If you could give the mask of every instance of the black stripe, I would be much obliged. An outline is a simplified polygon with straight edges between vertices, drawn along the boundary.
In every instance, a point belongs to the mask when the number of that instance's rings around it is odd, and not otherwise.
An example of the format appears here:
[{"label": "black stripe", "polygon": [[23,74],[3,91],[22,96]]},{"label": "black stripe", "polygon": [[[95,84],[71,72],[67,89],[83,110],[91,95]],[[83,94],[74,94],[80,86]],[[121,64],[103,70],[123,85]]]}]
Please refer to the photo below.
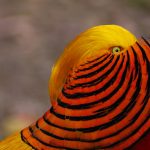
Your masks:
[{"label": "black stripe", "polygon": [[150,47],[150,43],[143,37],[142,38],[146,44]]},{"label": "black stripe", "polygon": [[[139,68],[138,73],[138,78],[136,84],[136,89],[133,95],[132,96],[131,100],[130,102],[120,114],[115,117],[109,122],[99,126],[99,130],[101,130],[109,127],[120,121],[124,118],[125,118],[125,117],[135,105],[136,101],[136,99],[138,96],[140,90],[141,84],[141,80],[142,76],[141,71],[141,67],[137,67]],[[88,120],[95,119],[100,117],[100,114],[97,113],[96,115],[86,116],[77,116],[79,117],[69,116],[63,115],[55,112],[53,108],[51,108],[50,111],[51,113],[61,119],[67,119],[75,121]]]},{"label": "black stripe", "polygon": [[[42,133],[47,135],[48,136],[52,137],[59,140],[72,140],[67,138],[66,138],[55,135],[54,134],[47,131],[39,127],[38,122],[37,120],[36,124],[36,128],[42,132]],[[36,129],[36,131],[37,131],[37,130]]]},{"label": "black stripe", "polygon": [[36,122],[36,125],[37,129],[38,129],[42,132],[48,136],[55,138],[59,140],[72,141],[85,142],[93,142],[96,140],[89,140],[85,139],[75,138],[69,139],[71,138],[68,138],[64,137],[66,136],[62,137],[55,135],[54,134],[44,130],[39,127],[38,122]]},{"label": "black stripe", "polygon": [[[59,105],[62,107],[70,109],[84,109],[91,108],[93,105],[98,104],[98,103],[103,101],[104,102],[106,101],[114,95],[122,86],[122,85],[124,82],[127,70],[127,65],[126,68],[124,72],[123,73],[124,76],[123,77],[120,81],[119,86],[115,89],[108,95],[103,98],[100,99],[96,101],[89,103],[76,105],[72,105],[62,102],[59,98],[58,101],[57,100],[58,104]],[[113,80],[114,81],[115,81],[117,77],[116,75],[112,78]],[[131,73],[130,80],[131,82],[132,80],[132,75]],[[123,66],[121,64],[120,68]],[[121,70],[119,69],[118,69],[119,72]]]},{"label": "black stripe", "polygon": [[104,73],[104,74],[97,78],[91,81],[82,83],[78,83],[78,84],[67,87],[65,88],[68,89],[72,89],[80,87],[89,87],[94,86],[98,84],[104,80],[114,69],[114,68],[118,62],[120,57],[120,55],[118,55],[112,67],[107,70],[108,71]]},{"label": "black stripe", "polygon": [[86,67],[88,68],[79,69],[76,71],[74,72],[76,73],[89,70],[97,66],[105,61],[110,55],[111,54],[107,55],[105,56],[107,57],[105,57],[101,60],[100,61],[95,63],[90,66]]},{"label": "black stripe", "polygon": [[[86,97],[99,94],[101,92],[106,90],[109,86],[113,84],[113,83],[117,78],[118,76],[116,75],[118,74],[114,75],[114,77],[113,77],[102,87],[101,88],[91,92],[85,93],[78,93],[70,94],[66,93],[64,87],[62,90],[62,94],[67,98],[74,99]],[[119,87],[120,89],[124,81],[123,78],[125,79],[126,73],[127,73],[127,69],[128,65],[127,67],[128,62],[126,62],[126,65],[123,73],[122,76],[120,83],[118,84],[119,86],[114,90],[115,91],[111,93],[111,97],[112,96],[114,92],[119,90]],[[106,98],[102,98],[104,102],[105,100],[106,102]]]},{"label": "black stripe", "polygon": [[93,76],[106,68],[112,61],[114,57],[114,56],[113,54],[110,58],[110,60],[105,64],[96,70],[87,74],[82,75],[74,77],[74,79],[88,78]]},{"label": "black stripe", "polygon": [[101,140],[105,138],[109,138],[119,134],[121,132],[129,127],[136,122],[136,121],[139,117],[141,113],[142,113],[145,108],[146,104],[147,106],[148,100],[147,93],[143,101],[144,103],[144,104],[140,110],[136,113],[134,117],[133,117],[128,125],[120,129],[116,132],[101,139]]},{"label": "black stripe", "polygon": [[[61,119],[68,119],[73,121],[77,121],[90,120],[94,119],[99,118],[105,115],[106,114],[104,114],[100,112],[90,116],[89,115],[87,116],[76,116],[78,117],[72,116],[68,116],[60,114],[55,112],[53,108],[52,109],[51,107],[50,112],[56,116]],[[131,99],[134,99],[133,103],[132,100],[122,112],[121,115],[119,115],[113,118],[112,122],[118,120],[122,119],[122,117],[124,118],[125,116],[124,115],[131,110],[131,109],[135,104],[135,100],[138,95],[138,94],[140,90],[141,74],[140,72],[139,74],[138,78],[139,77],[137,81],[137,85],[136,90],[133,95]],[[125,97],[120,97],[123,98]]]},{"label": "black stripe", "polygon": [[[99,118],[107,115],[108,114],[118,106],[120,106],[118,105],[122,102],[128,91],[132,82],[132,74],[129,82],[128,85],[128,86],[125,91],[119,99],[112,105],[106,108],[105,108],[95,111],[96,114],[95,115],[87,116],[77,116],[79,117],[66,116],[59,114],[55,112],[54,111],[53,109],[51,110],[53,114],[62,119],[77,120],[75,121],[84,120],[89,120]],[[125,107],[125,112],[129,112],[126,110],[130,110],[128,109],[131,108],[131,105],[132,107],[134,103],[131,101],[127,107],[126,109]],[[116,118],[112,119],[114,120],[118,118],[119,121],[119,118],[124,117],[123,114],[126,114],[124,113],[122,114]]]},{"label": "black stripe", "polygon": [[[142,112],[147,104],[149,97],[147,95],[149,94],[146,94],[146,95],[143,101],[144,101],[144,104],[140,110],[139,112],[138,110],[138,112],[133,118],[129,124],[116,132],[110,135],[103,137],[92,140],[83,139],[79,139],[75,138],[73,139],[64,138],[53,135],[50,133],[46,131],[40,129],[37,123],[36,126],[36,127],[49,136],[51,136],[58,139],[63,140],[75,141],[84,142],[97,142],[101,140],[103,140],[107,138],[109,138],[118,134],[131,125],[137,120],[139,116]],[[120,141],[119,142],[120,144]],[[110,145],[109,146],[110,148]]]},{"label": "black stripe", "polygon": [[[90,103],[83,104],[77,105],[71,105],[67,103],[65,103],[59,99],[57,101],[59,106],[64,107],[62,108],[73,109],[85,109],[90,108],[94,105],[100,102],[101,100],[101,99],[97,101]],[[95,112],[102,112],[100,113],[108,111],[108,110],[110,111],[114,109],[112,108],[114,108],[120,104],[127,93],[130,87],[133,77],[133,73],[132,72],[129,80],[128,85],[128,86],[125,90],[123,94],[120,96],[116,102],[117,103],[115,103],[112,105],[106,108],[102,109],[101,109]],[[112,94],[111,93],[109,97],[111,97]],[[104,98],[103,101],[105,100]]]},{"label": "black stripe", "polygon": [[[131,145],[123,150],[133,150],[134,146],[138,143],[139,143],[141,139],[143,139],[146,135],[150,134],[150,128],[145,132],[144,132],[140,138]],[[144,147],[144,146],[143,145],[143,147]]]},{"label": "black stripe", "polygon": [[89,60],[85,63],[80,65],[80,66],[84,66],[94,62],[100,59],[108,54],[109,53],[106,53],[92,60]]},{"label": "black stripe", "polygon": [[28,145],[32,147],[32,149],[37,150],[39,150],[37,148],[32,145],[31,144],[24,136],[23,133],[23,129],[21,132],[21,137],[22,141],[26,143]]},{"label": "black stripe", "polygon": [[[148,98],[147,93],[143,101],[144,103],[141,109],[137,112],[133,118],[132,118],[130,123],[124,127],[120,129],[116,132],[107,136],[106,136],[100,139],[103,140],[106,138],[110,138],[114,136],[119,134],[121,132],[129,127],[136,122],[136,121],[142,113],[145,108],[145,106],[146,106],[148,102]],[[149,117],[150,116],[146,117],[149,118]]]},{"label": "black stripe", "polygon": [[140,66],[136,64],[138,64],[138,58],[136,53],[133,47],[131,46],[132,51],[134,56],[134,63],[135,71],[135,75],[134,80],[136,78],[137,74],[137,73],[139,69],[138,67]]},{"label": "black stripe", "polygon": [[130,68],[130,58],[129,53],[130,52],[126,51],[127,55],[127,59],[129,60],[127,66],[128,64],[128,71]]},{"label": "black stripe", "polygon": [[32,137],[42,144],[48,147],[58,148],[61,149],[74,150],[78,150],[80,149],[69,148],[71,147],[59,146],[53,145],[49,143],[50,144],[46,143],[37,137],[36,136],[35,134],[34,136],[34,132],[30,126],[29,128],[30,132],[32,133]]},{"label": "black stripe", "polygon": [[[145,108],[146,104],[147,105],[149,97],[147,93],[143,101],[144,103],[144,104],[140,110],[138,112],[132,119],[130,123],[118,132],[117,133],[116,135],[124,130],[130,126],[134,123],[135,123],[135,122],[138,118]],[[109,148],[115,146],[120,143],[124,141],[125,140],[126,140],[132,136],[137,132],[138,132],[141,127],[150,119],[150,116],[146,117],[146,118],[141,124],[141,125],[132,132],[130,133],[132,134],[130,134],[126,137],[108,146],[102,147],[105,148]],[[132,145],[129,146],[131,146],[135,144],[134,142]],[[141,136],[140,139],[142,138]],[[128,148],[126,149],[128,150]]]},{"label": "black stripe", "polygon": [[127,94],[130,88],[132,82],[133,76],[133,72],[130,77],[130,79],[128,83],[128,85],[124,92],[123,94],[122,92],[122,94],[115,103],[110,106],[109,106],[105,108],[100,109],[94,112],[101,112],[110,110],[114,110],[118,105],[119,107],[119,105],[123,100]]},{"label": "black stripe", "polygon": [[[101,147],[104,148],[109,148],[115,146],[120,143],[126,140],[138,132],[143,125],[144,127],[145,122],[146,124],[147,122],[150,118],[150,116],[148,116],[140,126],[133,131],[130,133],[132,134],[130,134],[124,138],[108,146]],[[131,145],[130,145],[131,147],[134,143]],[[126,148],[127,150],[129,149],[127,148]],[[144,134],[144,133],[143,132],[143,134]]]},{"label": "black stripe", "polygon": [[142,57],[144,60],[144,62],[147,57],[145,51],[142,47],[137,41],[136,43],[137,45],[140,49],[142,53]]},{"label": "black stripe", "polygon": [[[45,122],[51,126],[53,126],[57,128],[69,131],[79,131],[85,133],[93,132],[97,130],[100,130],[106,128],[106,126],[102,125],[92,127],[88,128],[72,128],[62,127],[58,125],[51,123],[49,119],[48,121],[45,117],[45,115],[43,118]],[[115,125],[115,120],[112,119],[112,121],[114,121],[113,125],[114,123]],[[124,110],[125,112],[126,114],[126,110]],[[113,122],[109,123],[109,124],[113,124],[111,123]]]},{"label": "black stripe", "polygon": [[[142,124],[132,132],[131,133],[131,134],[124,138],[108,146],[102,148],[108,148],[116,145],[122,142],[132,136],[137,132],[138,132],[141,127],[149,120],[150,116],[148,116]],[[150,84],[149,87],[148,86],[146,94],[143,100],[143,106],[140,110],[133,118],[131,121],[132,122],[136,120],[143,111],[148,102],[150,95],[149,91],[150,87]],[[140,84],[142,76],[141,71],[141,66],[139,66],[138,69],[138,80],[136,84],[137,88],[136,86],[136,91],[132,97],[132,101],[136,101],[137,96],[138,98],[139,91],[141,90],[140,86],[141,88]],[[143,57],[145,58],[147,63],[148,63],[147,57]]]},{"label": "black stripe", "polygon": [[64,127],[54,124],[51,122],[49,122],[51,121],[47,119],[45,115],[44,114],[43,118],[46,123],[51,126],[56,128],[69,131],[74,131],[72,132],[76,131],[80,131],[80,129],[78,130],[74,128],[70,128]]},{"label": "black stripe", "polygon": [[[149,76],[150,74],[150,63],[146,55],[145,51],[141,45],[137,42],[136,43],[140,49],[141,50],[144,61],[146,61],[147,72]],[[150,78],[148,78],[148,81],[146,87],[147,85],[147,89],[149,87],[150,83]]]},{"label": "black stripe", "polygon": [[[143,102],[144,100],[144,105],[142,107],[132,119],[130,123],[126,126],[114,133],[110,135],[109,135],[99,138],[93,140],[81,139],[74,138],[74,139],[65,138],[53,136],[53,137],[63,140],[75,141],[84,142],[97,142],[101,140],[103,140],[107,138],[109,138],[118,134],[127,128],[134,123],[135,123],[135,122],[143,111],[145,107],[146,106],[148,101],[148,97],[146,95],[144,99]],[[44,133],[50,136],[51,136],[51,132],[50,134],[44,131]],[[129,109],[127,110],[132,109],[130,105],[128,108]],[[134,100],[132,100],[133,104],[132,105],[134,104]]]},{"label": "black stripe", "polygon": [[93,115],[83,116],[76,116],[78,117],[74,116],[69,116],[57,113],[53,108],[53,106],[50,110],[51,113],[57,117],[64,120],[67,119],[74,121],[83,121],[96,119],[101,117],[105,115],[107,115],[102,113],[97,113]]}]

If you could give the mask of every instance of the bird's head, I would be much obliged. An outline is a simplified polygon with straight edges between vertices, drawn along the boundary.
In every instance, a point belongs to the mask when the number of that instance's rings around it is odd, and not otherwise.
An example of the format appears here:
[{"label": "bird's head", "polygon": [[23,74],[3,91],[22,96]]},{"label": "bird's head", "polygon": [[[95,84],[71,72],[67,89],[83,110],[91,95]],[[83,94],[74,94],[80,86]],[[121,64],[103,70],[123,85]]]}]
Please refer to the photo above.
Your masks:
[{"label": "bird's head", "polygon": [[52,73],[50,79],[49,85],[51,102],[53,103],[57,98],[60,92],[61,91],[67,77],[68,73],[75,65],[89,57],[97,55],[102,55],[106,53],[112,53],[115,55],[117,55],[124,52],[137,41],[135,36],[131,33],[125,29],[119,26],[115,25],[104,25],[100,26],[97,26],[89,29],[82,33],[73,40],[64,50],[64,51],[57,61],[52,69]]}]

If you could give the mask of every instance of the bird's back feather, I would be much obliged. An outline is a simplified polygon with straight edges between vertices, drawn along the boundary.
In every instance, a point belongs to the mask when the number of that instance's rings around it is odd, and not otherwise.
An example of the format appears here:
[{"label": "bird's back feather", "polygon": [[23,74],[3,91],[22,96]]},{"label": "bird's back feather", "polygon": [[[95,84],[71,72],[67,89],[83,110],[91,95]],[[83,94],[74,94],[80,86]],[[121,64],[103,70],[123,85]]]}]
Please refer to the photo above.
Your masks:
[{"label": "bird's back feather", "polygon": [[21,134],[20,133],[16,133],[10,136],[4,140],[0,142],[0,150],[32,150],[32,147],[31,147],[22,141],[21,136]]}]

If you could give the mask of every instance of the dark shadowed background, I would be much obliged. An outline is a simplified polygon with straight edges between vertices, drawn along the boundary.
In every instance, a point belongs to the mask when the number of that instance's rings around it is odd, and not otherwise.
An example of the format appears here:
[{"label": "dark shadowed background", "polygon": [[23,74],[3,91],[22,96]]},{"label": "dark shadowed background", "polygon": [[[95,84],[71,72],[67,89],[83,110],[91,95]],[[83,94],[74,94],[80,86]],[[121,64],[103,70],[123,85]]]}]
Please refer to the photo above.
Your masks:
[{"label": "dark shadowed background", "polygon": [[42,115],[50,106],[48,90],[48,82],[52,65],[68,43],[77,35],[81,32],[93,26],[105,24],[117,24],[123,26],[140,38],[140,35],[149,36],[150,20],[150,0],[0,0],[0,139],[16,130],[26,126]]}]

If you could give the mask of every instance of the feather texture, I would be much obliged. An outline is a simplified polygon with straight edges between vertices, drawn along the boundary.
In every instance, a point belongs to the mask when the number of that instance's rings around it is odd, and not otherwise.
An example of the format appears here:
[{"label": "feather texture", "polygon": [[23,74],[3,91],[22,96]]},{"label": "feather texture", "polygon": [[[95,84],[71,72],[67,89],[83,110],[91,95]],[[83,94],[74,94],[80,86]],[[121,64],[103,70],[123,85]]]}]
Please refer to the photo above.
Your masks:
[{"label": "feather texture", "polygon": [[[137,143],[139,144],[141,140],[144,136],[149,134],[150,128],[150,122],[149,118],[150,114],[150,45],[148,41],[144,39],[137,40],[132,34],[123,28],[115,25],[106,25],[92,28],[84,32],[75,39],[64,51],[54,66],[50,80],[50,94],[52,106],[43,116],[30,126],[22,130],[20,134],[16,134],[5,140],[1,143],[0,150],[10,149],[21,150],[27,149],[46,150],[117,150],[130,149]],[[115,47],[117,47],[117,52],[115,53],[111,50]]]},{"label": "feather texture", "polygon": [[21,134],[20,133],[16,133],[10,136],[4,140],[0,142],[0,150],[32,150],[32,147],[28,145],[24,142],[23,142],[21,138]]}]

